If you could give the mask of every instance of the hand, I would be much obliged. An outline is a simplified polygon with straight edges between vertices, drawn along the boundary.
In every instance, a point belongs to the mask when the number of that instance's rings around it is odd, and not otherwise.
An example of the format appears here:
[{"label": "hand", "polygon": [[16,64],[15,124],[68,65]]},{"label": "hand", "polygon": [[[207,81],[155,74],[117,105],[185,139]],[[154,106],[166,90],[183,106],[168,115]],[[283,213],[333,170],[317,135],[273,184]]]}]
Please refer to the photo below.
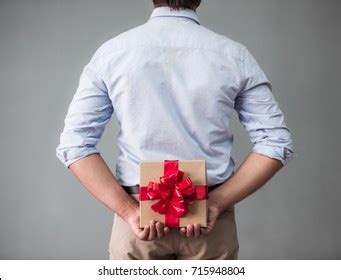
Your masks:
[{"label": "hand", "polygon": [[201,236],[202,235],[206,235],[210,233],[214,227],[215,224],[221,212],[218,207],[214,206],[212,202],[212,205],[210,205],[210,201],[209,201],[208,209],[207,226],[208,227],[203,227],[201,228],[199,224],[191,224],[186,226],[188,227],[181,227],[180,229],[180,233],[185,236],[189,237],[193,237],[197,238]]},{"label": "hand", "polygon": [[200,231],[200,225],[198,224],[190,224],[186,226],[188,227],[182,227],[180,228],[180,232],[181,234],[190,238],[193,237],[197,238],[200,237],[201,232]]},{"label": "hand", "polygon": [[169,231],[169,227],[165,227],[163,223],[156,221],[152,220],[149,225],[145,226],[144,229],[140,228],[140,218],[139,209],[137,208],[127,219],[126,221],[130,226],[134,233],[138,239],[146,241],[150,241],[163,238]]},{"label": "hand", "polygon": [[208,235],[213,229],[219,216],[221,212],[216,206],[210,205],[208,207],[208,212],[207,227],[203,228],[201,228],[201,233],[205,235]]}]

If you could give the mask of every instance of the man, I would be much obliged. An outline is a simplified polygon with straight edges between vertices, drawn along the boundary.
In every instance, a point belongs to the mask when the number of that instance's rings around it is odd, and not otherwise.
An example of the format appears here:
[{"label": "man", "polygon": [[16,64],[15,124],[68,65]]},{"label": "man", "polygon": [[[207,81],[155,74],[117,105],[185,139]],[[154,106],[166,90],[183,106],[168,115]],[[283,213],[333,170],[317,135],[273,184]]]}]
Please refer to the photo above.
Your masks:
[{"label": "man", "polygon": [[[238,259],[239,246],[234,211],[234,205],[260,188],[284,165],[294,156],[290,132],[285,123],[283,114],[273,96],[271,84],[255,59],[245,46],[224,36],[217,34],[201,25],[196,10],[201,0],[154,0],[154,9],[148,21],[102,44],[82,72],[78,88],[69,107],[56,155],[95,197],[115,214],[109,247],[110,259]],[[166,227],[163,223],[152,221],[145,228],[139,228],[139,212],[137,188],[139,181],[139,160],[206,159],[209,192],[208,207],[208,227],[201,227],[197,224],[177,229]],[[116,178],[111,172],[95,147],[114,111],[120,126],[117,140],[119,154],[116,165]],[[253,144],[253,150],[235,172],[231,153],[233,138],[229,126],[231,115],[235,108]]]}]

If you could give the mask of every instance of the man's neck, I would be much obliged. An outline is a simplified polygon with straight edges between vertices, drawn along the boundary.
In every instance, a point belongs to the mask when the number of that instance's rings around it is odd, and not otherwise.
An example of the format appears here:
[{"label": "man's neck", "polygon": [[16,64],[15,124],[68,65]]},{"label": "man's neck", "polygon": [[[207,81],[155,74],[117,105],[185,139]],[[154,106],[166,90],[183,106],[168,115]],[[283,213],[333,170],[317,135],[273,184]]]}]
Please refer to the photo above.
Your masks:
[{"label": "man's neck", "polygon": [[[159,5],[154,5],[154,8],[161,7],[169,7],[169,5],[161,4]],[[192,9],[194,11],[196,11],[196,8],[189,8]]]}]

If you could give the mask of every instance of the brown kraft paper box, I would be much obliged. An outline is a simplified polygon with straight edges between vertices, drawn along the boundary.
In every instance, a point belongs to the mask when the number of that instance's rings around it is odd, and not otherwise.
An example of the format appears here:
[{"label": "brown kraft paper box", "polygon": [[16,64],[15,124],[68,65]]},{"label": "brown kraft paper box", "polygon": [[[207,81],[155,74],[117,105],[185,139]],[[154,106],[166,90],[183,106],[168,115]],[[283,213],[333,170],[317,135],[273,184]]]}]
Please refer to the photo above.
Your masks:
[{"label": "brown kraft paper box", "polygon": [[[205,160],[178,160],[178,169],[184,172],[183,179],[189,176],[194,186],[199,185],[207,186],[207,173]],[[194,224],[198,223],[201,227],[207,227],[207,198],[193,201],[193,204],[188,205],[189,212],[179,218],[179,227],[184,227],[190,224]],[[160,182],[160,177],[164,175],[164,160],[142,160],[140,163],[140,189],[147,186],[150,181],[158,183]],[[159,199],[141,200],[139,201],[140,209],[140,227],[142,228],[150,223],[151,220],[159,221],[165,224],[165,215],[156,212],[150,207],[154,204],[159,201]]]}]

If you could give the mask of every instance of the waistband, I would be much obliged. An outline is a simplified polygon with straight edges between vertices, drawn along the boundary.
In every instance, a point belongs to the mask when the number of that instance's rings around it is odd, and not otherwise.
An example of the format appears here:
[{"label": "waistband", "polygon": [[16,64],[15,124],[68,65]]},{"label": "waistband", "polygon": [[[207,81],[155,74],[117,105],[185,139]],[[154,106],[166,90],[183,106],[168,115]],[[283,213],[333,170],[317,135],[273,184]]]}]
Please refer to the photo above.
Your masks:
[{"label": "waistband", "polygon": [[[125,191],[129,194],[138,194],[139,192],[139,184],[136,184],[138,185],[132,186],[121,185]],[[209,192],[213,190],[223,184],[225,182],[214,185],[208,186],[208,192]]]}]

